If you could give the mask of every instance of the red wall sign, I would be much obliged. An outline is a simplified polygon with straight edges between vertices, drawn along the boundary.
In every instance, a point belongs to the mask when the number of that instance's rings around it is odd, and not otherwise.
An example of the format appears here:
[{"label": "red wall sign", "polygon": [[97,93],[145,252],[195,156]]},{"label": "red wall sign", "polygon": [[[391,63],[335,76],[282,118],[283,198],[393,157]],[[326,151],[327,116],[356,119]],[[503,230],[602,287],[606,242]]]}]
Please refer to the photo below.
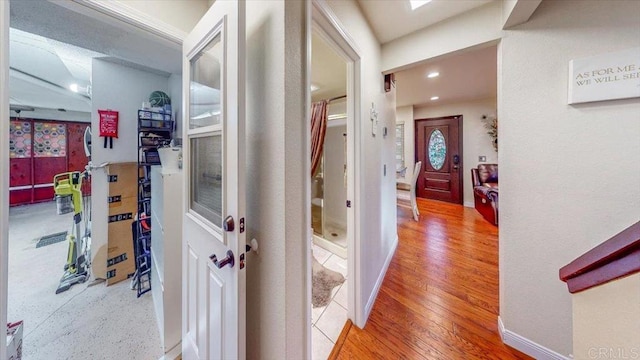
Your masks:
[{"label": "red wall sign", "polygon": [[99,114],[99,136],[104,137],[113,137],[118,138],[118,118],[119,116],[117,111],[105,110],[98,110]]}]

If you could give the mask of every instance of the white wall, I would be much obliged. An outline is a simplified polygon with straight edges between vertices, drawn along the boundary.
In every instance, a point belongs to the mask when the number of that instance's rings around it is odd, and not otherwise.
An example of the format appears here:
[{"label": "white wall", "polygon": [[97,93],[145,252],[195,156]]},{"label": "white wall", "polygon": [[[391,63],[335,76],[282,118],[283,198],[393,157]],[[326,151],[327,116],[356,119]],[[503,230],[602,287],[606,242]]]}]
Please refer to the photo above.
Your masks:
[{"label": "white wall", "polygon": [[207,0],[182,0],[178,1],[138,0],[127,0],[125,1],[119,0],[117,1],[127,6],[183,31],[186,33],[190,32],[203,15],[208,9],[210,5]]},{"label": "white wall", "polygon": [[414,168],[415,162],[414,127],[414,112],[413,106],[410,105],[396,108],[396,120],[397,124],[404,124],[404,162],[407,169],[404,177],[398,179],[398,180],[406,183],[410,183]]},{"label": "white wall", "polygon": [[[345,115],[346,117],[347,108],[346,104],[346,100],[337,100],[329,103],[328,108],[328,116],[335,115]],[[346,94],[346,89],[345,92]]]},{"label": "white wall", "polygon": [[502,14],[503,20],[503,27],[504,29],[521,24],[527,21],[538,7],[542,0],[503,0],[503,10]]},{"label": "white wall", "polygon": [[[366,312],[370,311],[379,286],[384,275],[385,263],[391,256],[397,244],[397,231],[395,198],[395,137],[392,133],[395,127],[395,90],[385,94],[383,87],[383,77],[381,73],[381,53],[379,44],[355,1],[329,0],[328,4],[355,43],[361,59],[361,120],[357,125],[356,136],[359,136],[361,147],[361,163],[359,168],[362,181],[355,204],[361,211],[362,226],[357,231],[361,240],[360,257],[361,285],[361,298],[357,300],[364,304]],[[377,136],[372,137],[369,116],[372,103],[379,114]],[[390,132],[387,137],[382,137],[382,129],[386,126]],[[384,166],[387,168],[386,176],[382,174]]]},{"label": "white wall", "polygon": [[500,48],[498,108],[499,128],[500,198],[500,314],[506,329],[565,356],[572,352],[572,315],[571,298],[564,283],[558,280],[558,269],[573,259],[637,221],[640,215],[640,99],[610,101],[567,106],[568,66],[569,60],[640,46],[640,1],[605,2],[601,1],[543,1],[528,23],[506,30]]},{"label": "white wall", "polygon": [[306,294],[310,255],[309,251],[311,220],[307,215],[310,209],[310,190],[309,186],[310,151],[307,145],[310,134],[308,126],[304,68],[306,61],[306,2],[262,1],[252,1],[247,7],[247,203],[247,239],[256,238],[260,245],[260,254],[249,253],[247,259],[247,359],[306,359],[308,352],[306,339],[311,329],[307,327],[310,315]]},{"label": "white wall", "polygon": [[602,349],[607,355],[611,350],[615,356],[608,358],[636,359],[640,358],[640,272],[636,274],[577,293],[572,295],[573,313],[573,337],[574,341],[573,352],[575,359],[589,359],[602,358]]},{"label": "white wall", "polygon": [[446,20],[382,45],[382,60],[381,69],[386,72],[392,70],[396,71],[422,61],[466,48],[500,39],[502,32],[502,1],[495,1],[470,11]]},{"label": "white wall", "polygon": [[167,93],[171,99],[173,118],[176,124],[175,138],[182,138],[182,75],[178,74],[171,74],[169,78],[168,85],[169,92]]},{"label": "white wall", "polygon": [[[327,128],[324,145],[323,156],[323,176],[324,184],[323,221],[325,225],[331,223],[346,228],[347,222],[347,209],[345,205],[347,198],[347,191],[344,174],[344,164],[346,164],[345,147],[346,136],[342,136],[347,132],[346,125],[332,126]],[[332,239],[328,234],[324,234],[325,238]]]},{"label": "white wall", "polygon": [[[478,157],[482,155],[487,157],[486,163],[498,163],[498,155],[495,151],[491,143],[491,139],[487,133],[484,123],[481,119],[482,115],[496,115],[496,98],[491,98],[461,103],[447,104],[439,106],[418,107],[414,108],[413,113],[414,119],[420,119],[442,117],[452,115],[463,115],[463,177],[464,205],[468,207],[474,207],[474,200],[473,191],[471,183],[471,168],[475,168],[479,164]],[[415,146],[413,146],[414,139],[410,141],[410,154],[412,158],[415,156]],[[414,136],[414,127],[412,125],[411,136],[411,140]]]},{"label": "white wall", "polygon": [[[122,162],[137,162],[138,156],[137,110],[141,107],[143,101],[148,101],[149,94],[155,90],[168,91],[168,78],[147,72],[94,58],[92,62],[92,126],[93,130],[92,145],[92,164],[97,165],[107,162],[113,163]],[[107,244],[108,184],[105,170],[97,170],[92,173],[92,255],[94,259],[99,249]],[[98,110],[112,109],[119,112],[118,138],[113,140],[113,149],[103,147],[104,138],[99,137],[99,121]],[[97,278],[105,278],[105,273],[96,273],[95,269],[106,269],[95,263],[93,275]]]}]

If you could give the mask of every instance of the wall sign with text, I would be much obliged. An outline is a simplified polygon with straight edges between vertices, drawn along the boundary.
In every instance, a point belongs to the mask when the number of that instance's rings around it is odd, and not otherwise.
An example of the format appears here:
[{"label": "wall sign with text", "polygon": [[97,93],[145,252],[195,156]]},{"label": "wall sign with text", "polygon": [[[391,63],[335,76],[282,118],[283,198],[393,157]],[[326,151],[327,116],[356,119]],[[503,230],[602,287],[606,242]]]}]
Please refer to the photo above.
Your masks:
[{"label": "wall sign with text", "polygon": [[599,101],[640,97],[640,47],[584,58],[571,60],[569,64],[569,75],[568,104],[572,104]]}]

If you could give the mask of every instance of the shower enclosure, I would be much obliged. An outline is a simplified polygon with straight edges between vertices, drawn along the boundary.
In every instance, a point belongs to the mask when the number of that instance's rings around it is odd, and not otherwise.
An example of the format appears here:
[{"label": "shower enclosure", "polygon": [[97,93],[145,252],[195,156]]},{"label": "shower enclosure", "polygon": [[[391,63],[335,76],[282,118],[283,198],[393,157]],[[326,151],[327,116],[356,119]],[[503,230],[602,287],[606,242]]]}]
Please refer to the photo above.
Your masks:
[{"label": "shower enclosure", "polygon": [[347,218],[346,203],[347,197],[346,174],[346,125],[340,125],[336,126],[330,121],[326,132],[322,158],[318,169],[312,178],[312,224],[315,244],[345,259],[347,255]]}]

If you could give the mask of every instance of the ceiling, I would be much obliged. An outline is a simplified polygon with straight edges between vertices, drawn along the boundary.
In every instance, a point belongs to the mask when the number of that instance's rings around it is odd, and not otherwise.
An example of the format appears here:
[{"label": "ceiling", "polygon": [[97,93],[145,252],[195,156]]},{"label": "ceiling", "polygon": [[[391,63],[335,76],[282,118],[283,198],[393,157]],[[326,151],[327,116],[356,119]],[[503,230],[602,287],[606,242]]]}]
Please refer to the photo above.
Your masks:
[{"label": "ceiling", "polygon": [[418,30],[463,13],[496,0],[434,0],[420,7],[415,10],[411,10],[409,0],[357,0],[375,34],[380,43],[383,44]]},{"label": "ceiling", "polygon": [[[61,109],[78,112],[91,112],[89,96],[81,93],[90,83],[91,74],[90,63],[93,56],[165,75],[181,72],[181,50],[178,45],[155,40],[145,33],[123,26],[114,26],[75,12],[45,0],[18,1],[11,0],[11,52],[10,93],[11,103],[46,109]],[[496,60],[495,47],[440,58],[396,74],[398,89],[397,106],[430,104],[429,96],[440,95],[439,103],[462,101],[476,98],[496,96]],[[408,0],[388,1],[358,0],[379,40],[386,42],[437,22],[485,4],[493,0],[463,0],[449,1],[435,0],[412,12]],[[312,92],[312,101],[346,95],[346,62],[315,33],[312,37],[312,67],[311,82],[319,88]],[[424,75],[429,69],[439,69],[441,77],[428,80]],[[68,89],[72,83],[79,84],[81,92],[76,94]]]},{"label": "ceiling", "polygon": [[[71,111],[91,112],[91,103],[87,88],[90,84],[91,74],[91,61],[93,57],[104,55],[87,50],[79,48],[15,29],[10,30],[10,104],[15,105],[22,105],[40,108],[56,109],[61,108]],[[78,85],[80,91],[76,93],[68,88],[73,84]]]},{"label": "ceiling", "polygon": [[[395,73],[397,94],[396,107],[411,105],[437,105],[475,100],[485,98],[496,97],[497,91],[497,46],[493,45],[488,47],[473,49],[441,57],[406,70]],[[430,79],[426,76],[431,72],[439,72],[439,76]],[[429,99],[433,96],[438,96],[439,100],[433,101]]]},{"label": "ceiling", "polygon": [[[108,24],[83,14],[80,14],[49,1],[43,0],[17,1],[11,0],[10,63],[10,102],[12,106],[19,105],[34,107],[38,111],[42,109],[64,109],[70,112],[90,113],[91,109],[90,97],[87,90],[91,77],[91,62],[94,57],[167,76],[173,73],[181,73],[181,49],[179,45],[156,39],[148,34],[124,24]],[[79,93],[72,92],[68,86],[75,83],[79,86]],[[35,116],[35,113],[24,111],[21,116]]]},{"label": "ceiling", "polygon": [[345,61],[319,36],[314,32],[312,36],[311,85],[319,88],[316,90],[312,91],[312,101],[317,101],[336,97],[346,95],[346,82],[347,76],[346,72],[347,66]]}]

